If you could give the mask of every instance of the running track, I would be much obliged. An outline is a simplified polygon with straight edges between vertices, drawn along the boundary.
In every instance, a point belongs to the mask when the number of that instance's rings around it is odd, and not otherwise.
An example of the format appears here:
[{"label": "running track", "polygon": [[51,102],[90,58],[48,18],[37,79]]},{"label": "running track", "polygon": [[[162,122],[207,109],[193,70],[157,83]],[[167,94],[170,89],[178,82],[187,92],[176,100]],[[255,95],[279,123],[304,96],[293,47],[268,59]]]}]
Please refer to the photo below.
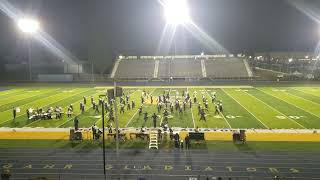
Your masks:
[{"label": "running track", "polygon": [[[223,177],[223,179],[273,179],[274,176],[286,177],[286,179],[320,179],[320,153],[294,152],[248,152],[238,151],[226,152],[220,151],[194,150],[187,151],[183,150],[161,151],[135,150],[121,150],[118,155],[113,150],[106,150],[106,165],[107,179],[136,179],[143,176],[147,179],[162,179],[166,180],[177,179],[193,180],[208,179],[217,179],[217,177]],[[10,169],[12,175],[12,179],[27,179],[39,177],[49,177],[49,179],[103,179],[102,150],[98,149],[75,150],[67,149],[0,149],[0,163],[2,169]]]}]

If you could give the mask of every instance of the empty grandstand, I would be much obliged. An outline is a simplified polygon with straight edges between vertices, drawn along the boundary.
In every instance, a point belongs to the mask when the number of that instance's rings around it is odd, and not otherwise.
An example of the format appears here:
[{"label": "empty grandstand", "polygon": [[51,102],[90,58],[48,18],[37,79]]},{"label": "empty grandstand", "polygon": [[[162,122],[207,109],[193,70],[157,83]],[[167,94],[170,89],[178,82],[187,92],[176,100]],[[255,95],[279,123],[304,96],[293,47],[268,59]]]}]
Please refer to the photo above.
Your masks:
[{"label": "empty grandstand", "polygon": [[154,74],[155,65],[155,61],[153,60],[121,60],[117,63],[119,63],[116,68],[115,75],[116,78],[125,79],[129,79],[133,78],[140,79],[145,79],[152,78]]},{"label": "empty grandstand", "polygon": [[228,79],[251,78],[252,76],[251,70],[248,64],[245,59],[241,58],[229,57],[219,57],[217,58],[213,55],[208,55],[206,56],[179,56],[155,57],[151,56],[136,58],[126,58],[117,60],[112,71],[111,78],[122,79],[153,79],[151,78],[164,79],[170,78],[179,79],[199,79],[203,78],[218,79]]},{"label": "empty grandstand", "polygon": [[194,59],[170,59],[168,60],[167,59],[159,61],[159,65],[158,76],[160,78],[166,78],[170,77],[179,78],[201,78],[203,77],[201,69],[201,64],[200,60]]},{"label": "empty grandstand", "polygon": [[214,78],[245,78],[249,77],[250,71],[246,66],[244,60],[236,58],[217,58],[219,59],[214,59],[206,60],[205,62],[205,66],[207,70],[207,77]]}]

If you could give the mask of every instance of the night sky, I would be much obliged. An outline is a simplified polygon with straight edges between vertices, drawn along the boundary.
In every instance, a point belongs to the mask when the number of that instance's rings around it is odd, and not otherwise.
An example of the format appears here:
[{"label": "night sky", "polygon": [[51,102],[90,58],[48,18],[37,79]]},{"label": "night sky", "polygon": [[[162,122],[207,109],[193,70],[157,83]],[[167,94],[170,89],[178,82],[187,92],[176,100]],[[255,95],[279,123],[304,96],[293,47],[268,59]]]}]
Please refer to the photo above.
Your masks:
[{"label": "night sky", "polygon": [[[164,55],[164,52],[157,52],[162,31],[165,25],[162,6],[155,0],[32,0],[9,0],[13,5],[28,14],[32,14],[39,19],[42,29],[50,35],[79,59],[86,61],[90,59],[111,61],[113,57],[120,54],[129,55],[153,55],[157,54]],[[195,24],[232,53],[262,51],[314,51],[318,41],[320,32],[317,22],[293,6],[293,0],[188,0],[191,16]],[[13,21],[3,13],[0,13],[0,61],[4,62],[13,61],[21,61],[24,47],[22,36]],[[176,35],[177,49],[177,54],[198,54],[202,51],[212,54],[213,50],[207,48],[186,30],[180,27]],[[37,43],[33,43],[35,58],[42,59],[47,58],[55,59],[48,51]],[[301,6],[310,7],[315,11],[320,9],[320,3],[316,0],[296,0]]]}]

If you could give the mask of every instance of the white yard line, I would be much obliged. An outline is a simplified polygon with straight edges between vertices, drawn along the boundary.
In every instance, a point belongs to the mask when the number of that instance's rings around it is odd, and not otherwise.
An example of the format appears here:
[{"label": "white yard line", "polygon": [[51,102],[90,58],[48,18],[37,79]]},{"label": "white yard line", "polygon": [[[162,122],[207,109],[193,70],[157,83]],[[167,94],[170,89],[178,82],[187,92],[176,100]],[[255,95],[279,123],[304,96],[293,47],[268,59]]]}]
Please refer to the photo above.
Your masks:
[{"label": "white yard line", "polygon": [[[30,96],[26,96],[20,99],[18,99],[14,101],[3,104],[0,105],[0,107],[3,106],[17,102],[25,99],[32,98],[33,97],[42,95],[53,91],[57,90],[59,89],[53,89],[55,90],[50,89],[49,91],[49,89],[41,93],[32,95]],[[2,100],[4,100],[3,98]]]},{"label": "white yard line", "polygon": [[284,114],[276,109],[269,105],[263,101],[252,95],[244,91],[241,92],[244,92],[246,94],[259,101],[270,108],[284,116],[288,119],[295,123],[301,127],[305,129],[308,129],[302,125],[289,117]]},{"label": "white yard line", "polygon": [[193,122],[194,129],[196,127],[195,124],[194,116],[192,111],[192,107],[190,108]]},{"label": "white yard line", "polygon": [[294,106],[297,108],[301,109],[301,110],[313,115],[319,118],[320,118],[320,116],[317,115],[311,112],[309,112],[309,111],[298,106],[296,106],[296,105],[286,101],[271,94],[267,92],[263,91],[261,91],[272,96],[282,101]]},{"label": "white yard line", "polygon": [[[97,124],[101,121],[102,121],[102,118],[99,119],[94,123]],[[135,90],[128,95],[130,96],[136,92],[138,91],[136,90]],[[118,108],[120,105],[120,103],[118,103],[117,106]],[[107,115],[109,114],[104,114]]]},{"label": "white yard line", "polygon": [[[45,105],[44,107],[46,107],[50,105],[63,100],[74,96],[78,94],[86,92],[87,91],[82,91],[79,93],[75,94],[71,96],[69,96],[65,98],[60,99],[57,101],[55,101]],[[3,123],[4,124],[9,121],[12,121],[12,118],[9,119],[0,123],[0,127]],[[21,116],[26,115],[26,113],[23,113],[17,116],[15,117],[17,118]],[[25,106],[32,103],[36,102],[36,101],[32,101],[32,102],[22,105]],[[54,95],[47,96],[50,97],[57,95],[58,94],[54,94]],[[6,111],[2,111],[5,112],[6,112]],[[36,100],[38,101],[40,100]],[[8,111],[10,110],[6,110]]]},{"label": "white yard line", "polygon": [[311,93],[307,91],[302,91],[304,90],[299,89],[296,87],[291,87],[291,89],[302,92],[303,93],[310,95],[312,95],[316,97],[320,97],[319,95],[316,95]]},{"label": "white yard line", "polygon": [[[139,110],[138,108],[137,110],[129,120],[125,126],[125,127],[129,127],[128,126],[131,122],[132,120],[138,112]],[[153,89],[151,93],[149,94],[152,95],[153,93],[156,89],[157,88]]]},{"label": "white yard line", "polygon": [[304,98],[293,94],[291,93],[285,92],[283,92],[292,96],[296,96],[294,97],[299,98],[303,100],[307,101],[311,103],[313,103],[317,105],[320,105],[320,104],[310,100]]},{"label": "white yard line", "polygon": [[[80,94],[83,93],[87,92],[87,91],[83,91],[85,92],[82,92],[75,94],[72,96],[70,96],[66,98],[64,98],[60,100],[54,102],[47,105],[45,106],[48,106],[57,102],[64,100],[68,98],[71,98]],[[36,120],[30,123],[25,125],[24,127],[27,127],[35,123],[40,121],[41,119],[37,120]],[[65,108],[69,106],[70,105],[63,107]],[[91,90],[87,90],[89,91]]]},{"label": "white yard line", "polygon": [[125,127],[129,127],[128,126],[131,122],[132,120],[138,112],[139,110],[138,108],[135,113],[133,115],[129,120],[125,126]]},{"label": "white yard line", "polygon": [[[230,124],[222,112],[218,113],[221,115],[222,115],[223,119],[225,120],[231,130],[232,128]],[[210,95],[206,89],[204,89],[206,93],[209,97],[210,99]]]},{"label": "white yard line", "polygon": [[[10,95],[21,92],[27,91],[29,89],[18,89],[20,90],[16,89],[18,90],[12,92],[12,90],[11,92],[7,92],[5,93],[4,91],[0,91],[0,92],[4,92],[1,94],[0,93],[0,97]],[[9,91],[13,89],[11,89],[7,91]]]},{"label": "white yard line", "polygon": [[[58,128],[62,126],[70,121],[76,117],[81,114],[81,110],[80,109],[79,113],[75,114],[74,116],[74,117],[70,118],[65,121],[56,127],[57,128]],[[86,109],[85,112],[86,112],[92,109],[92,106],[88,106],[91,108]],[[93,96],[94,97],[99,94],[101,93],[97,93],[91,96]],[[74,102],[71,104],[75,104],[79,102],[79,100]]]},{"label": "white yard line", "polygon": [[163,117],[161,117],[159,126],[161,126],[161,125],[163,121]]},{"label": "white yard line", "polygon": [[[195,124],[194,116],[192,110],[192,106],[190,109],[192,117],[194,129],[196,127]],[[187,93],[189,93],[189,90],[187,86]],[[190,101],[192,100],[190,99],[189,99]]]},{"label": "white yard line", "polygon": [[259,121],[265,128],[270,129],[266,124],[265,124],[258,118],[245,107],[237,100],[228,93],[227,92],[222,89],[224,88],[221,88],[221,90],[235,101],[241,106],[249,113]]}]

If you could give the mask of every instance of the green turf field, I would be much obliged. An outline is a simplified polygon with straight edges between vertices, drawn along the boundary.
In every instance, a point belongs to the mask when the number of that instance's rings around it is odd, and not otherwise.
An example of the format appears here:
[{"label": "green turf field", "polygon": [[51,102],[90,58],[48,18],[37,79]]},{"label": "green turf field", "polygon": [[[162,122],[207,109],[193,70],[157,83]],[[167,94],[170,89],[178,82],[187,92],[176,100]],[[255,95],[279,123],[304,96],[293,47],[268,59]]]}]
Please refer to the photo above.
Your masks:
[{"label": "green turf field", "polygon": [[[156,98],[165,93],[170,93],[170,100],[183,99],[182,95],[183,91],[188,92],[192,99],[195,95],[198,101],[203,107],[202,96],[208,99],[209,106],[206,112],[206,121],[199,121],[200,117],[198,113],[197,103],[190,108],[188,103],[182,114],[176,111],[170,113],[169,120],[169,126],[191,128],[197,127],[214,128],[243,128],[302,129],[320,129],[320,87],[308,87],[304,86],[298,87],[281,87],[277,86],[255,87],[231,86],[227,87],[166,87],[128,87],[124,89],[124,94],[130,96],[130,101],[134,100],[136,104],[135,109],[128,110],[125,106],[125,113],[119,115],[119,121],[120,127],[152,127],[152,121],[151,116],[155,111],[159,116],[157,124],[159,125],[163,119],[163,112],[157,113]],[[36,87],[28,86],[10,88],[6,87],[0,88],[5,90],[0,91],[0,127],[72,127],[74,117],[78,116],[80,123],[80,127],[89,127],[95,123],[100,127],[102,123],[101,114],[95,113],[90,104],[90,96],[93,96],[96,102],[98,102],[98,96],[104,94],[108,87],[89,87],[81,86],[77,87],[57,86]],[[69,119],[65,114],[62,119],[42,120],[28,120],[26,114],[26,109],[31,108],[35,109],[41,107],[45,109],[50,107],[61,106],[65,113],[69,104],[73,104],[74,108],[73,116]],[[141,105],[141,97],[143,89],[152,95],[154,100],[153,104],[150,103],[150,96],[143,105],[143,112],[148,112],[150,118],[146,121],[143,120],[143,115],[139,116],[138,109]],[[215,114],[214,105],[211,101],[211,95],[216,92],[217,100],[222,100],[224,112],[220,114]],[[80,114],[79,103],[83,100],[83,96],[87,97],[87,104],[85,108],[85,113]],[[12,107],[18,107],[22,110],[18,114],[14,123],[13,119]]]}]

